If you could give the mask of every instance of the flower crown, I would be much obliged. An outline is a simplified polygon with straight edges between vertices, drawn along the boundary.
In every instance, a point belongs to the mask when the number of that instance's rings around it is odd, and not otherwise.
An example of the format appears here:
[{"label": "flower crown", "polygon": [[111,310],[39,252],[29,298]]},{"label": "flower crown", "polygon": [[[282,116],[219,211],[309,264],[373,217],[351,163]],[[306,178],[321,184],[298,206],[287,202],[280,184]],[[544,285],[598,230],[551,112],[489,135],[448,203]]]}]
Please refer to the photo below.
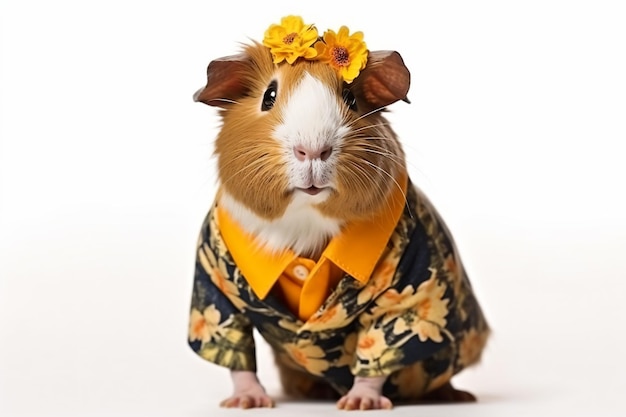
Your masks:
[{"label": "flower crown", "polygon": [[356,32],[350,35],[347,26],[342,26],[337,33],[329,29],[320,38],[316,26],[305,24],[300,16],[290,16],[282,17],[280,24],[272,24],[266,31],[264,36],[263,45],[269,48],[273,58],[273,62],[277,64],[285,61],[289,64],[293,64],[299,57],[308,60],[318,60],[327,63],[336,70],[346,83],[350,83],[357,77],[366,64],[368,56],[368,51],[361,32]]}]

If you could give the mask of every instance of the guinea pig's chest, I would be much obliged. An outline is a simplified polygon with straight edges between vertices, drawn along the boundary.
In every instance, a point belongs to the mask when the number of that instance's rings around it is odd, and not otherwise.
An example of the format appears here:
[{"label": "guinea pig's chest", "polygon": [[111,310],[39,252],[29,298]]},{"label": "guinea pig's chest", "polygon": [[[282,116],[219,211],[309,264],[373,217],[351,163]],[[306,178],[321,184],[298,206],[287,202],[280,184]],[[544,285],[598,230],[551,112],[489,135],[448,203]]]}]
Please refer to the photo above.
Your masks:
[{"label": "guinea pig's chest", "polygon": [[[404,209],[407,179],[405,175],[400,179],[402,187],[394,190],[388,198],[386,208],[369,219],[352,222],[344,226],[331,238],[317,257],[312,259],[296,250],[292,246],[278,250],[259,244],[259,239],[248,231],[226,206],[219,204],[216,209],[216,219],[220,234],[235,264],[256,295],[261,299],[265,299],[271,292],[282,301],[293,314],[304,323],[310,319],[328,299],[344,276],[348,276],[364,285],[382,273],[389,273],[389,262],[383,262],[390,250],[388,242],[396,229]],[[281,229],[272,231],[279,234]]]}]

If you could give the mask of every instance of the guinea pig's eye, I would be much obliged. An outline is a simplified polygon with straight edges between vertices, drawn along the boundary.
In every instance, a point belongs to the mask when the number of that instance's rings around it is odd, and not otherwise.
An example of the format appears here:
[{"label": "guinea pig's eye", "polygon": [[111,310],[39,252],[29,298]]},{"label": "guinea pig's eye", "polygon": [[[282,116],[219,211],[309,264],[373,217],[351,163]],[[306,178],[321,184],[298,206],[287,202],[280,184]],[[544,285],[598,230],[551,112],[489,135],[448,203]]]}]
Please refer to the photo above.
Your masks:
[{"label": "guinea pig's eye", "polygon": [[271,109],[274,105],[276,99],[277,93],[277,85],[276,81],[272,81],[265,92],[263,98],[261,109],[263,111],[267,111]]},{"label": "guinea pig's eye", "polygon": [[346,88],[345,87],[342,94],[344,102],[348,105],[349,109],[355,111],[357,110],[357,105],[355,96],[353,94],[350,89]]}]

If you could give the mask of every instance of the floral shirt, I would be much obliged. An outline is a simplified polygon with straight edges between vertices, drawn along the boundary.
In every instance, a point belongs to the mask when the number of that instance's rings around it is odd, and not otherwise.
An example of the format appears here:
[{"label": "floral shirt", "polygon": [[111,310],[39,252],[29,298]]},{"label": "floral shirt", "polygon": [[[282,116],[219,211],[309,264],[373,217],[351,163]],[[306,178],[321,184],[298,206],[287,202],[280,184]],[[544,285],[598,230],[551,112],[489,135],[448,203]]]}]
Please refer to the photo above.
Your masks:
[{"label": "floral shirt", "polygon": [[416,188],[408,186],[406,206],[370,279],[366,283],[345,274],[317,312],[304,321],[285,306],[278,294],[271,292],[263,299],[257,296],[233,260],[220,233],[215,205],[205,219],[199,240],[189,327],[189,345],[202,358],[233,370],[256,370],[255,346],[252,331],[255,327],[276,353],[278,361],[324,380],[342,395],[349,390],[355,376],[389,376],[382,391],[392,398],[411,397],[411,393],[403,392],[403,380],[415,381],[415,375],[405,372],[418,366],[424,382],[422,392],[435,388],[451,376],[479,359],[488,333],[488,327],[460,261],[449,232],[426,197]]}]

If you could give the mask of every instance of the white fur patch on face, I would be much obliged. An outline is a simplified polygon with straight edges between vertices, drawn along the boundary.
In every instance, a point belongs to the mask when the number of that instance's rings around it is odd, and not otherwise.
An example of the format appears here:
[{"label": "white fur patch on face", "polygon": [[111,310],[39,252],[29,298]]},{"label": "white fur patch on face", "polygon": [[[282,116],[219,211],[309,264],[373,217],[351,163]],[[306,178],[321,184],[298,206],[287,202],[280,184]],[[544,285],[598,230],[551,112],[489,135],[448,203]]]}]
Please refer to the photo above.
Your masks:
[{"label": "white fur patch on face", "polygon": [[[343,138],[349,131],[343,120],[341,102],[334,91],[309,73],[305,73],[287,99],[287,105],[281,108],[281,123],[273,133],[274,138],[282,145],[290,188],[294,191],[290,202],[283,215],[279,219],[268,220],[257,215],[224,190],[218,202],[245,231],[255,237],[258,243],[266,249],[277,252],[289,249],[302,256],[318,256],[330,239],[340,233],[343,221],[323,216],[316,207],[327,199],[335,186],[334,174]],[[295,148],[305,149],[313,155],[318,151],[318,157],[297,158]],[[319,151],[331,148],[330,156],[321,159]],[[298,189],[306,190],[312,187],[322,189],[306,192]]]},{"label": "white fur patch on face", "polygon": [[[284,147],[284,156],[287,167],[290,188],[308,188],[312,186],[320,188],[333,186],[335,167],[340,146],[343,138],[349,130],[343,121],[342,112],[336,94],[323,83],[306,72],[303,77],[293,91],[288,99],[288,104],[282,110],[281,114],[283,122],[274,130],[274,136]],[[300,160],[295,156],[294,150],[299,147],[315,152],[325,149],[332,149],[331,156],[324,160],[315,158]]]},{"label": "white fur patch on face", "polygon": [[324,248],[330,238],[338,234],[342,225],[340,221],[323,216],[320,212],[311,205],[311,199],[325,199],[328,191],[324,191],[316,196],[309,196],[303,193],[296,193],[285,213],[281,218],[270,221],[261,218],[236,200],[227,192],[222,193],[219,203],[244,230],[254,236],[261,246],[271,251],[279,252],[290,249],[299,255],[309,256],[320,253]]}]

